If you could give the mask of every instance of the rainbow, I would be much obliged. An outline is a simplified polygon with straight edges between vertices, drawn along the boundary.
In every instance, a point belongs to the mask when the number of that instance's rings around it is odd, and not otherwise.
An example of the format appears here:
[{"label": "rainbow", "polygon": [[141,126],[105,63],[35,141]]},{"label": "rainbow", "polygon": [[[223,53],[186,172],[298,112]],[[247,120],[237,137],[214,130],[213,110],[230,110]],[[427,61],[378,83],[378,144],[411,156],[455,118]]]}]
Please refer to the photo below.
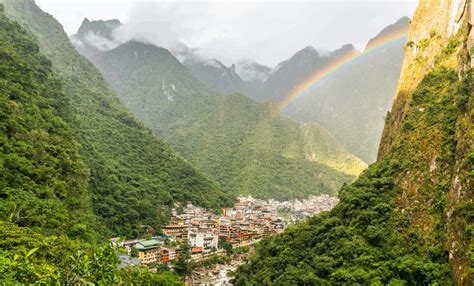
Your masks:
[{"label": "rainbow", "polygon": [[322,68],[317,70],[313,73],[305,80],[294,88],[291,91],[278,105],[280,111],[286,107],[290,103],[294,100],[309,92],[317,83],[333,74],[343,67],[362,57],[369,55],[371,53],[392,43],[400,40],[406,37],[408,32],[408,28],[404,28],[393,31],[382,37],[370,40],[364,52],[360,53],[356,51],[349,52],[339,57]]}]

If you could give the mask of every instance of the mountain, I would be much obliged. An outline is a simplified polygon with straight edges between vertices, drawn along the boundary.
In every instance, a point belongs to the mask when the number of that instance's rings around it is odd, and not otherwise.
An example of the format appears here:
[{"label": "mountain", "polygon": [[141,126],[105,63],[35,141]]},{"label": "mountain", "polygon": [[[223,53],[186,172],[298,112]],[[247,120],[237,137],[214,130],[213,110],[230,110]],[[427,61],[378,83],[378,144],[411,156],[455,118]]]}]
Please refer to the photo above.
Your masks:
[{"label": "mountain", "polygon": [[276,113],[275,107],[258,103],[249,98],[239,94],[219,95],[195,78],[190,70],[179,62],[168,50],[151,45],[134,41],[130,41],[110,51],[101,53],[92,58],[110,84],[118,93],[126,106],[147,126],[166,141],[194,166],[214,178],[226,188],[237,194],[251,194],[258,197],[285,199],[319,193],[333,193],[342,183],[350,181],[365,167],[362,161],[349,153],[324,130],[315,124],[300,124]]},{"label": "mountain", "polygon": [[[198,55],[196,49],[190,48],[183,44],[177,44],[171,51],[180,61],[184,65],[190,69],[194,77],[200,80],[213,89],[224,94],[236,92],[242,92],[247,90],[247,83],[242,80],[236,72],[236,66],[234,65],[227,67],[220,61],[216,59],[209,59]],[[118,28],[122,26],[119,20],[105,20],[89,21],[86,17],[82,23],[76,34],[71,36],[71,41],[79,53],[85,56],[89,59],[101,52],[110,50],[116,47],[120,44],[115,38],[115,34]]]},{"label": "mountain", "polygon": [[317,70],[325,67],[332,62],[344,55],[357,52],[352,45],[345,45],[338,49],[326,55],[321,55],[314,47],[308,46],[294,54],[292,57],[278,64],[270,73],[263,85],[262,90],[257,99],[263,101],[271,101],[277,103],[283,101],[286,96],[297,86]]},{"label": "mountain", "polygon": [[[190,69],[194,77],[198,79],[213,89],[223,94],[234,93],[236,92],[257,94],[260,90],[262,83],[269,76],[270,68],[249,60],[242,60],[228,67],[218,60],[213,58],[206,58],[200,55],[197,49],[189,47],[181,43],[174,46],[171,50],[172,54],[179,59],[181,63]],[[89,21],[86,17],[75,35],[70,36],[72,43],[81,54],[89,58],[103,51],[108,51],[116,47],[120,44],[116,37],[117,29],[122,26],[119,20],[105,20]]]},{"label": "mountain", "polygon": [[236,93],[244,94],[256,98],[262,92],[263,82],[270,76],[271,69],[252,60],[244,59],[237,62],[229,67],[225,66],[223,63],[216,59],[209,59],[198,55],[197,49],[192,49],[182,44],[171,50],[173,54],[180,60],[180,62],[191,70],[193,76],[214,90],[223,94]]},{"label": "mountain", "polygon": [[[401,67],[405,38],[401,37],[391,42],[390,37],[407,29],[410,18],[404,17],[384,29],[367,43],[366,50],[361,56],[338,69],[336,74],[326,78],[311,88],[310,92],[291,101],[283,110],[285,114],[300,122],[316,122],[331,132],[331,134],[351,152],[369,163],[375,161],[383,125],[383,117],[389,109],[396,86]],[[208,59],[200,56],[197,50],[181,44],[171,50],[181,63],[190,69],[194,77],[220,93],[225,94],[237,92],[263,102],[271,101],[277,104],[282,103],[294,89],[315,73],[326,68],[348,55],[356,56],[360,54],[350,43],[334,51],[321,53],[311,46],[306,47],[272,69],[250,60],[242,60],[230,66],[225,65],[217,59]],[[102,21],[89,21],[85,19],[78,32],[71,38],[77,50],[89,58],[101,51],[111,50],[120,44],[114,39],[114,32],[120,25],[116,20]],[[384,39],[388,39],[387,43],[372,51],[373,44],[380,44]]]},{"label": "mountain", "polygon": [[71,41],[79,52],[86,57],[90,57],[102,51],[109,50],[117,46],[118,45],[115,39],[114,31],[122,25],[120,21],[116,19],[108,20],[104,21],[104,20],[91,21],[85,17],[77,33],[71,37]]},{"label": "mountain", "polygon": [[271,68],[260,64],[254,61],[250,60],[239,60],[235,65],[236,69],[236,73],[240,76],[241,79],[250,84],[255,83],[262,83],[270,76]]},{"label": "mountain", "polygon": [[[159,140],[129,113],[95,67],[75,50],[61,26],[54,18],[44,12],[30,0],[2,0],[6,15],[18,21],[23,28],[29,31],[37,37],[41,51],[52,63],[53,70],[61,80],[64,92],[70,106],[67,122],[71,127],[74,138],[79,144],[80,154],[89,171],[88,188],[94,212],[109,230],[106,234],[134,236],[142,231],[141,226],[148,225],[157,228],[169,219],[170,208],[175,201],[191,201],[204,207],[218,209],[223,206],[232,204],[234,198],[224,191],[214,182],[195,170],[164,143]],[[76,224],[76,232],[87,231],[86,225]]]},{"label": "mountain", "polygon": [[472,285],[474,281],[473,267],[474,193],[474,119],[472,52],[473,34],[471,28],[473,10],[471,1],[425,1],[419,3],[410,27],[406,52],[394,102],[391,111],[387,114],[377,162],[372,165],[353,183],[343,187],[339,194],[340,202],[332,211],[313,217],[303,224],[291,227],[282,234],[265,240],[257,247],[256,254],[237,270],[235,285],[346,285]]},{"label": "mountain", "polygon": [[[405,17],[381,31],[378,35],[369,41],[366,52],[348,63],[340,67],[330,76],[325,77],[302,96],[297,97],[284,109],[284,113],[297,120],[305,122],[315,121],[332,133],[334,137],[349,150],[367,162],[375,161],[378,146],[383,126],[383,117],[389,109],[395,90],[401,67],[405,38],[400,38],[394,41],[390,41],[377,49],[371,50],[372,43],[378,43],[408,28],[409,19]],[[280,102],[291,93],[293,89],[302,83],[313,74],[330,66],[344,55],[351,53],[355,56],[359,54],[351,44],[345,46],[322,57],[313,47],[308,47],[298,52],[294,56],[278,65],[275,72],[264,82],[262,96],[257,100]]]},{"label": "mountain", "polygon": [[115,250],[105,243],[100,233],[104,227],[93,213],[91,195],[88,187],[89,171],[80,153],[80,145],[75,139],[74,130],[70,124],[71,106],[57,74],[53,71],[51,62],[40,53],[40,48],[33,36],[5,16],[2,3],[0,6],[0,119],[0,197],[0,256],[1,266],[0,285],[69,285],[102,283],[108,285],[140,285],[144,284],[179,285],[179,276],[169,272],[143,274],[133,269],[117,270],[118,259]]},{"label": "mountain", "polygon": [[180,61],[184,65],[190,69],[194,77],[204,83],[209,87],[221,93],[225,94],[237,92],[242,92],[246,90],[246,84],[236,72],[236,66],[232,65],[229,67],[225,66],[223,63],[216,59],[208,59],[198,55],[195,50],[188,47],[182,44],[174,48],[172,52]]}]

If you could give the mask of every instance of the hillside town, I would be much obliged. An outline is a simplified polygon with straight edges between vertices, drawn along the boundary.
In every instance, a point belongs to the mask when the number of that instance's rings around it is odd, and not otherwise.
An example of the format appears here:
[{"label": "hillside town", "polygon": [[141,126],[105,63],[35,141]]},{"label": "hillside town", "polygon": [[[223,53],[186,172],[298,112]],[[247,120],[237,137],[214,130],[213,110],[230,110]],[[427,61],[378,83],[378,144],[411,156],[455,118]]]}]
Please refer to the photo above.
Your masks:
[{"label": "hillside town", "polygon": [[[233,207],[222,209],[221,213],[217,214],[189,203],[185,206],[175,205],[172,211],[172,218],[170,223],[162,228],[162,234],[158,236],[153,236],[148,239],[139,239],[121,240],[117,238],[111,238],[112,242],[124,248],[126,253],[120,255],[121,263],[119,267],[125,267],[130,264],[137,265],[148,265],[152,272],[159,264],[173,267],[173,263],[185,250],[192,260],[198,263],[214,255],[226,255],[225,247],[233,249],[251,245],[257,242],[262,238],[282,232],[287,226],[302,220],[311,215],[332,209],[339,200],[335,197],[324,195],[318,196],[311,196],[304,200],[297,200],[280,202],[275,200],[262,200],[251,197],[239,197],[237,202]],[[193,277],[201,277],[207,281],[212,281],[216,279],[223,279],[221,269],[215,268],[207,273],[193,273]],[[224,269],[235,268],[239,261],[231,261],[231,265],[227,265]],[[214,272],[217,277],[212,277]],[[216,285],[205,283],[207,285]]]}]

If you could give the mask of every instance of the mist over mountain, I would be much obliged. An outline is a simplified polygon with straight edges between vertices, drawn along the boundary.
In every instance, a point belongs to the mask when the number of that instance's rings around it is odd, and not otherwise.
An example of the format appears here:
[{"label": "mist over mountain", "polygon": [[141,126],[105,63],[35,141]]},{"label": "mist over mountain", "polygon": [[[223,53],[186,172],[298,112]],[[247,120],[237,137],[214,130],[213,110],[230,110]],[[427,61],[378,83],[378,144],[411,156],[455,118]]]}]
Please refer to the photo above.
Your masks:
[{"label": "mist over mountain", "polygon": [[120,43],[115,38],[114,32],[123,24],[119,20],[115,19],[103,21],[105,20],[90,21],[89,19],[85,18],[78,30],[71,38],[72,43],[74,44],[79,53],[80,53],[87,57],[91,57],[100,52],[115,48]]},{"label": "mist over mountain", "polygon": [[270,76],[271,68],[264,65],[260,64],[252,60],[244,59],[239,61],[235,64],[236,68],[236,72],[240,77],[243,80],[248,83],[256,83],[263,82]]},{"label": "mist over mountain", "polygon": [[181,61],[181,63],[190,69],[194,77],[195,77],[213,89],[224,94],[236,92],[242,92],[246,90],[246,84],[237,73],[235,65],[231,65],[230,67],[225,66],[223,63],[216,59],[208,59],[198,55],[197,50],[187,47],[183,44],[178,44],[171,52]]}]

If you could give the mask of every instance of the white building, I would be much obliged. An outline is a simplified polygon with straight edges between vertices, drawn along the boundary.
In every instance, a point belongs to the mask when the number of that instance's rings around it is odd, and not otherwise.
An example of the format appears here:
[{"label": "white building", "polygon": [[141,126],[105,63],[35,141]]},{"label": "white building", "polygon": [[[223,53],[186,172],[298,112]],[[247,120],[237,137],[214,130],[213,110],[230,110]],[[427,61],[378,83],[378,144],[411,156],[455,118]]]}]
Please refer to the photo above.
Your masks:
[{"label": "white building", "polygon": [[191,229],[188,233],[188,242],[191,247],[199,247],[201,248],[205,251],[209,251],[214,248],[216,248],[217,250],[218,244],[218,235],[213,233],[212,231],[205,230],[191,231]]}]

